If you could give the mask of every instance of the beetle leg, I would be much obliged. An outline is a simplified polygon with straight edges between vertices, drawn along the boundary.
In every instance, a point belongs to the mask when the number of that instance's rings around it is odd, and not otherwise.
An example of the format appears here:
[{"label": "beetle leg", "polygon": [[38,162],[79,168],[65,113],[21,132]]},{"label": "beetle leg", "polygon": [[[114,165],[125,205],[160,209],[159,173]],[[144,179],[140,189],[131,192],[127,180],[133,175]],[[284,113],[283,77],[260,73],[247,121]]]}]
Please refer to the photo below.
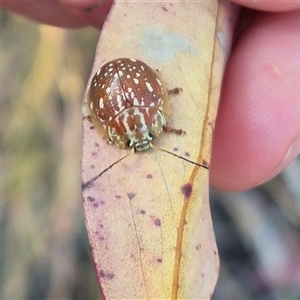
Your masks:
[{"label": "beetle leg", "polygon": [[94,123],[92,121],[92,117],[90,115],[86,115],[82,117],[82,120],[87,120],[90,124]]},{"label": "beetle leg", "polygon": [[83,119],[86,119],[90,122],[88,123],[92,123],[92,117],[89,115],[85,116],[84,115]]},{"label": "beetle leg", "polygon": [[164,126],[163,129],[166,133],[167,132],[172,133],[170,132],[180,135],[185,135],[186,133],[184,130],[180,129],[176,129],[168,126]]},{"label": "beetle leg", "polygon": [[176,87],[170,90],[168,90],[168,95],[176,95],[180,94],[183,90],[184,89]]}]

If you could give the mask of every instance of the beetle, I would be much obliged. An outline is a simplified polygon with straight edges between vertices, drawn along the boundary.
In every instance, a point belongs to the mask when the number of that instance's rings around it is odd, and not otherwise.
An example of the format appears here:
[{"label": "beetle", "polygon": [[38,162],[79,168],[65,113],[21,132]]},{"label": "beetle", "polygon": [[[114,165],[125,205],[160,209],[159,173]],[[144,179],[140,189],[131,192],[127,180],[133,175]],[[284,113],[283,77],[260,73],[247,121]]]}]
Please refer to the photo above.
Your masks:
[{"label": "beetle", "polygon": [[140,60],[129,58],[119,58],[106,63],[96,72],[91,81],[88,98],[88,103],[89,114],[96,128],[102,137],[106,139],[111,143],[121,148],[132,148],[136,151],[143,151],[148,149],[152,145],[152,141],[160,135],[162,131],[174,132],[178,134],[185,134],[183,130],[174,129],[166,126],[166,120],[165,115],[170,114],[169,101],[169,95],[173,93],[177,94],[182,90],[178,88],[168,91],[158,71],[153,69]]}]

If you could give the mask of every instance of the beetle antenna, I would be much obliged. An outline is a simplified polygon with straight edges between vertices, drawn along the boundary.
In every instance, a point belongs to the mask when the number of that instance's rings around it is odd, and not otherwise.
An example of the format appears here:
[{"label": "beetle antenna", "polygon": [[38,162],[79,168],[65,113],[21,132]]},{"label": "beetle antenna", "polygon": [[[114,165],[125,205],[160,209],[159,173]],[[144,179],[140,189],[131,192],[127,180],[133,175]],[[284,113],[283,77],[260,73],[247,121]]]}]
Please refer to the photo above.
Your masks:
[{"label": "beetle antenna", "polygon": [[168,126],[164,126],[163,129],[164,131],[170,133],[174,133],[178,135],[186,135],[186,132],[184,130],[180,129],[176,129]]},{"label": "beetle antenna", "polygon": [[209,170],[209,166],[204,164],[201,164],[194,161],[188,159],[182,156],[169,151],[159,147],[155,146],[151,143],[149,143],[149,144],[152,149],[156,149],[166,153],[174,156],[180,159],[182,159],[188,162],[203,168]]}]

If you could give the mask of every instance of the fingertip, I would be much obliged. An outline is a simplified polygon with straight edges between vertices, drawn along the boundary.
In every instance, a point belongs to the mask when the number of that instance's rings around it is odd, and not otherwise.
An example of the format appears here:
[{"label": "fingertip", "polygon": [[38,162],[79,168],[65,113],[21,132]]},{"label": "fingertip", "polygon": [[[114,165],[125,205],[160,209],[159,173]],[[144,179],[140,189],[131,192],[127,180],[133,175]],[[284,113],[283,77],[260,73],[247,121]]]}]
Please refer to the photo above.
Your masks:
[{"label": "fingertip", "polygon": [[87,23],[87,25],[93,26],[97,28],[101,29],[109,13],[113,3],[113,0],[107,1],[92,0],[80,1],[79,2],[75,1],[65,2],[67,1],[60,0],[61,4],[72,14],[79,17]]},{"label": "fingertip", "polygon": [[221,102],[214,135],[210,176],[211,184],[219,189],[235,191],[248,189],[258,185],[268,180],[277,174],[299,153],[300,119],[300,104],[299,99],[300,87],[297,82],[300,75],[299,59],[300,47],[300,42],[297,37],[300,29],[300,10],[299,12],[262,16],[253,22],[237,44],[228,64],[226,76],[225,76]]},{"label": "fingertip", "polygon": [[0,5],[5,8],[13,12],[35,21],[41,23],[53,26],[67,28],[78,28],[83,27],[89,25],[86,21],[76,15],[77,14],[70,13],[69,9],[65,9],[64,2],[40,0],[41,1],[4,1],[0,0]]},{"label": "fingertip", "polygon": [[233,0],[231,1],[235,3],[245,7],[257,10],[275,12],[281,12],[295,10],[300,8],[300,2],[298,1],[283,0],[279,1],[271,1],[259,0],[253,1],[237,0]]}]

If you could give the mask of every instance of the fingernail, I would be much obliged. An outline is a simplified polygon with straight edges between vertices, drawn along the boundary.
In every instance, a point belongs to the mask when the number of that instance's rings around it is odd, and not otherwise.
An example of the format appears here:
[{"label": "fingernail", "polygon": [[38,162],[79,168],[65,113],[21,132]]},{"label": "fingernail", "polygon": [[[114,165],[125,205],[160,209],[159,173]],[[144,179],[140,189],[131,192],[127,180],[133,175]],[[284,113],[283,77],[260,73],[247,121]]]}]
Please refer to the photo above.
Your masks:
[{"label": "fingernail", "polygon": [[299,155],[300,151],[300,135],[297,135],[293,140],[288,149],[285,155],[282,160],[272,173],[270,177],[266,180],[264,180],[264,182],[269,180],[271,179],[279,173],[289,164],[295,159],[295,157]]},{"label": "fingernail", "polygon": [[70,11],[84,19],[93,26],[98,27],[100,28],[103,24],[106,18],[109,13],[113,3],[113,0],[108,0],[104,1],[100,0],[92,0],[78,1],[74,1],[68,2],[60,0],[61,5],[67,7]]},{"label": "fingernail", "polygon": [[103,1],[95,0],[86,0],[84,1],[71,1],[73,2],[65,1],[61,1],[63,5],[68,5],[74,8],[81,9],[85,11],[89,11],[96,7],[101,3],[98,3]]},{"label": "fingernail", "polygon": [[300,150],[300,135],[298,135],[293,141],[287,151],[286,154],[283,159],[279,166],[279,167],[283,168],[287,166],[298,154],[299,156]]}]

